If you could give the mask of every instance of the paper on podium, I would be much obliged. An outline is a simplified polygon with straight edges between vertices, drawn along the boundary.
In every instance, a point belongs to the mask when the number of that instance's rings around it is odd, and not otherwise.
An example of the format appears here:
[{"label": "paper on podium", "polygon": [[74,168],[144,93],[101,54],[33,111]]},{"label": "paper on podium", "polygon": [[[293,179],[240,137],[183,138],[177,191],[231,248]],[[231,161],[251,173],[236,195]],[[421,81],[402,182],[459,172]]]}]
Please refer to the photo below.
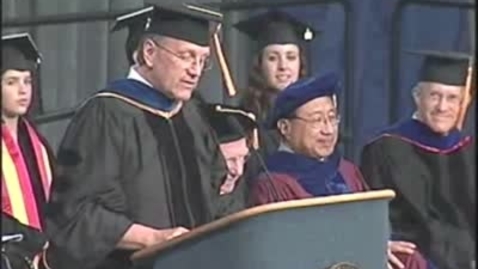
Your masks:
[{"label": "paper on podium", "polygon": [[359,269],[385,269],[387,260],[386,253],[389,234],[388,202],[395,196],[393,190],[383,190],[298,200],[269,204],[248,209],[204,225],[165,243],[133,253],[132,260],[136,268],[158,269],[167,268],[183,269],[196,268],[221,269],[225,268],[232,269],[325,269],[341,263],[357,265]]}]

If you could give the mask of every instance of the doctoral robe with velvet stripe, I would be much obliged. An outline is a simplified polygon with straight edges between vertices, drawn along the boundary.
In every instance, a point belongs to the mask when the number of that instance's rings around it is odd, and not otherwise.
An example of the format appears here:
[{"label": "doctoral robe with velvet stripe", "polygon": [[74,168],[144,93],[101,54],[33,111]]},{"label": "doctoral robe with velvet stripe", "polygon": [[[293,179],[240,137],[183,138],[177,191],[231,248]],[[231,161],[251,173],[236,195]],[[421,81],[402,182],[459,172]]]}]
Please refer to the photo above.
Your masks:
[{"label": "doctoral robe with velvet stripe", "polygon": [[408,119],[388,128],[364,147],[362,154],[361,169],[368,184],[372,189],[390,188],[396,191],[397,197],[390,202],[390,218],[396,239],[407,240],[416,243],[424,253],[439,269],[470,268],[471,261],[475,256],[475,235],[476,177],[475,164],[476,166],[474,139],[456,130],[452,130],[449,135],[445,136],[438,135],[424,124],[415,119]]},{"label": "doctoral robe with velvet stripe", "polygon": [[333,159],[323,163],[308,157],[290,152],[278,151],[266,159],[266,165],[269,175],[262,173],[254,180],[250,197],[252,205],[258,205],[282,201],[340,194],[366,191],[367,187],[364,182],[358,169],[355,165],[336,154]]},{"label": "doctoral robe with velvet stripe", "polygon": [[[280,150],[270,156],[266,161],[266,166],[268,169],[269,175],[262,172],[254,182],[251,194],[251,201],[252,205],[259,205],[281,201],[285,201],[317,197],[367,191],[369,189],[363,179],[358,167],[349,161],[343,158],[339,152],[337,151],[323,161],[320,161],[306,156],[283,150]],[[394,253],[404,265],[406,269],[437,269],[428,263],[419,251],[415,251],[412,255],[400,253]]]},{"label": "doctoral robe with velvet stripe", "polygon": [[192,229],[216,218],[215,200],[219,195],[219,187],[226,174],[226,166],[209,127],[204,121],[194,100],[179,106],[156,90],[136,80],[122,79],[111,84],[84,104],[72,120],[61,143],[58,154],[59,164],[58,182],[52,186],[52,199],[46,231],[52,238],[52,251],[47,252],[50,263],[66,268],[130,268],[129,256],[133,252],[116,250],[115,246],[134,222],[159,229],[181,226]]}]

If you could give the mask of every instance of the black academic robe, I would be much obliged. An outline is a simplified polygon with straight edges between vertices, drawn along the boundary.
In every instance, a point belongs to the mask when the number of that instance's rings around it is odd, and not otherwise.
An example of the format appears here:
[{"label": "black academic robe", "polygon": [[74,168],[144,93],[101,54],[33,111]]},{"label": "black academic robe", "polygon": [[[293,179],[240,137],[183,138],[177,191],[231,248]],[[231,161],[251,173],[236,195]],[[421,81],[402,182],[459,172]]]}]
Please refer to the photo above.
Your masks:
[{"label": "black academic robe", "polygon": [[21,241],[17,242],[8,242],[1,245],[5,250],[5,257],[2,256],[1,268],[8,268],[6,258],[13,269],[20,268],[18,269],[27,268],[36,255],[37,255],[41,252],[47,241],[47,239],[44,233],[36,229],[34,229],[21,223],[16,219],[7,214],[2,213],[2,235],[10,235],[21,234],[23,237]]},{"label": "black academic robe", "polygon": [[237,182],[235,187],[232,192],[226,194],[220,195],[215,199],[215,211],[218,217],[223,217],[240,211],[246,209],[247,205],[247,201],[248,187],[244,179],[240,178]]},{"label": "black academic robe", "polygon": [[68,127],[58,153],[59,164],[58,179],[52,188],[52,199],[48,214],[47,232],[52,238],[53,251],[48,253],[51,262],[65,268],[130,268],[129,256],[132,252],[115,250],[115,246],[132,224],[137,223],[160,229],[179,226],[194,228],[217,218],[217,202],[220,185],[226,174],[226,168],[218,147],[194,100],[184,104],[180,110],[171,109],[171,102],[155,90],[138,81],[127,79],[112,83],[107,89],[89,100],[77,113]]},{"label": "black academic robe", "polygon": [[266,123],[262,121],[259,121],[257,131],[258,131],[259,147],[256,151],[252,153],[245,166],[244,178],[249,189],[254,185],[254,181],[259,174],[264,172],[265,166],[265,160],[271,155],[276,152],[279,147],[280,143],[280,136],[278,131],[274,129],[268,129],[265,125]]},{"label": "black academic robe", "polygon": [[[220,218],[242,210],[246,208],[247,204],[247,197],[248,187],[243,176],[237,182],[235,187],[231,193],[220,195],[215,197],[213,204],[216,213],[215,218]],[[211,129],[211,132],[214,137],[214,139],[218,145],[220,144],[219,140],[216,135],[214,129],[210,125],[209,119],[205,113],[203,112],[207,110],[207,102],[198,94],[194,95],[193,98],[197,103],[200,108],[201,113],[201,117],[207,122]],[[220,157],[223,161],[226,165],[226,161],[222,153]],[[225,181],[225,177],[221,183],[221,184]]]},{"label": "black academic robe", "polygon": [[[23,235],[23,239],[18,242],[9,242],[4,245],[6,255],[9,259],[12,268],[26,268],[25,258],[32,260],[35,255],[41,253],[47,241],[47,237],[42,231],[19,222],[16,218],[9,214],[2,212],[2,223],[1,227],[2,235],[10,235],[19,234]],[[32,138],[29,136],[25,120],[21,118],[18,125],[18,145],[22,153],[31,183],[33,194],[38,212],[39,221],[42,226],[44,225],[44,214],[47,201],[46,195],[40,175],[37,160],[33,148]],[[54,155],[45,138],[38,132],[33,124],[29,123],[29,125],[36,134],[40,141],[47,151],[48,161],[52,174],[54,174],[54,164],[55,160]],[[2,269],[4,265],[2,259]]]},{"label": "black academic robe", "polygon": [[475,161],[474,140],[470,137],[464,137],[456,130],[446,137],[441,137],[434,133],[425,125],[415,120],[408,120],[386,130],[365,146],[362,153],[361,170],[368,185],[373,189],[392,188],[398,196],[390,202],[390,216],[395,239],[412,241],[417,244],[427,257],[440,269],[470,268],[470,262],[474,259],[475,247],[475,208],[476,202],[475,175]]}]

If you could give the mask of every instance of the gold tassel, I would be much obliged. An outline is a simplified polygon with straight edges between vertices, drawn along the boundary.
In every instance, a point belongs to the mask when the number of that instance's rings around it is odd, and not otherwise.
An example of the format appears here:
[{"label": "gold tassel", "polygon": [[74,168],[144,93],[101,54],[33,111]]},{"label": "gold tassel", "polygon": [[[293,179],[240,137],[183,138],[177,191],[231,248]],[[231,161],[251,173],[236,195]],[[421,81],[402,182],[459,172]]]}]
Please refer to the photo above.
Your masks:
[{"label": "gold tassel", "polygon": [[[258,129],[257,127],[253,129],[252,140],[252,146],[254,150],[258,150],[260,145],[259,144],[259,140]],[[256,116],[252,113],[248,113],[248,115],[254,122],[258,122],[256,120]]]},{"label": "gold tassel", "polygon": [[259,148],[259,142],[258,129],[256,128],[254,128],[253,133],[252,142],[252,146],[254,150],[258,150]]},{"label": "gold tassel", "polygon": [[219,24],[217,29],[213,35],[214,48],[217,56],[218,58],[220,68],[222,73],[226,88],[227,88],[229,96],[231,97],[235,96],[237,91],[236,91],[234,83],[223,51],[221,43],[219,39],[219,32],[221,25],[222,24]]},{"label": "gold tassel", "polygon": [[474,73],[473,62],[471,58],[468,70],[468,74],[466,79],[466,83],[464,91],[464,98],[462,104],[460,108],[460,111],[457,123],[457,128],[462,131],[466,118],[466,116],[468,108],[472,101],[473,96],[472,91],[473,77]]}]

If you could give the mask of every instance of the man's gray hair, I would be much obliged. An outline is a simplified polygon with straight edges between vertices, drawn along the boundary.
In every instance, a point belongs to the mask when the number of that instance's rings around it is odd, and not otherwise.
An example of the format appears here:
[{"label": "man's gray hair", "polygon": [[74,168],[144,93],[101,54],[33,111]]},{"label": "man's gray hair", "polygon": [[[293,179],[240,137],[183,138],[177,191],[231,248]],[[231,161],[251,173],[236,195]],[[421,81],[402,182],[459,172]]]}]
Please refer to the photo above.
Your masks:
[{"label": "man's gray hair", "polygon": [[414,97],[418,97],[423,89],[427,87],[428,83],[426,82],[418,82],[412,89],[412,96]]},{"label": "man's gray hair", "polygon": [[153,33],[148,33],[146,34],[145,34],[140,38],[135,50],[133,52],[133,59],[136,65],[142,65],[144,64],[144,60],[142,51],[143,45],[144,44],[146,40],[151,40],[151,39],[158,43],[161,43],[164,38],[164,36]]}]

